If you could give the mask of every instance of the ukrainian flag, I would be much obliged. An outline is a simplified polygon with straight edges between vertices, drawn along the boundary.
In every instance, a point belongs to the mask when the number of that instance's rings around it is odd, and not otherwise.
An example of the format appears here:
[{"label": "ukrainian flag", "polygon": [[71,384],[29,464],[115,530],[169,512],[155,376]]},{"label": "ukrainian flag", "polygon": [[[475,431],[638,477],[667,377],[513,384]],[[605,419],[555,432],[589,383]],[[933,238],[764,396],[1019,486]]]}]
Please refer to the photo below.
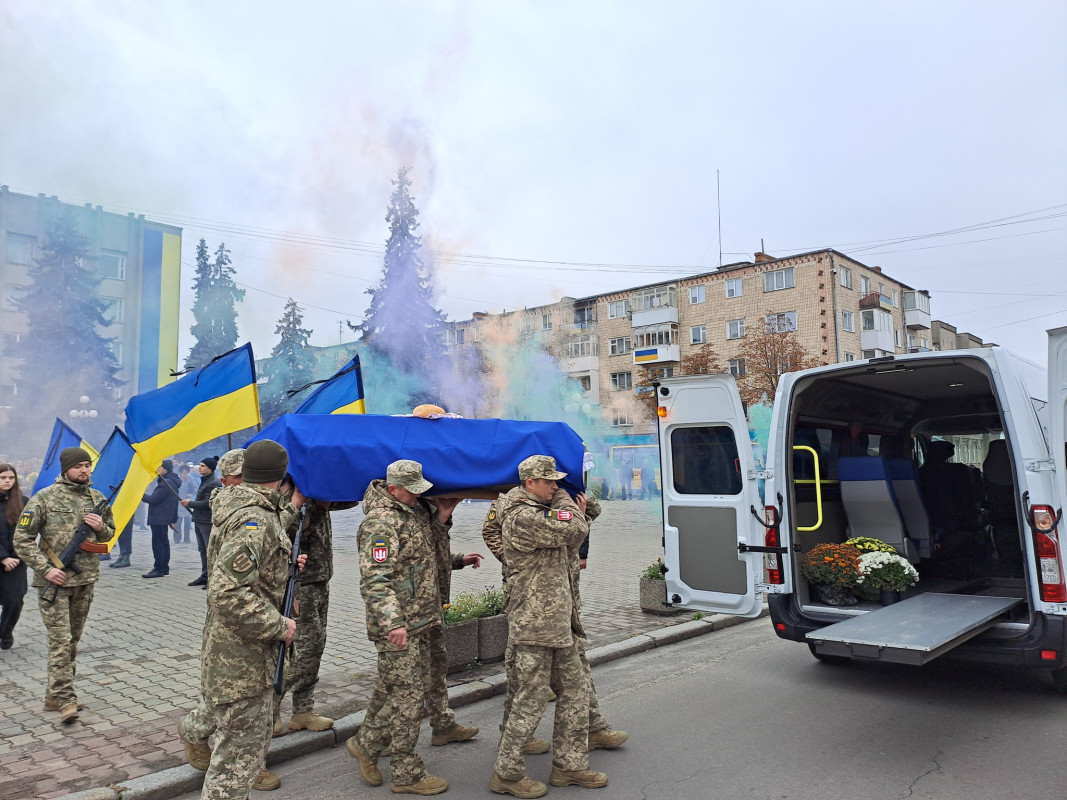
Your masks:
[{"label": "ukrainian flag", "polygon": [[99,455],[97,451],[90,445],[74,430],[57,418],[55,422],[49,445],[31,494],[34,494],[41,489],[53,484],[61,472],[60,457],[62,450],[72,447],[81,447],[89,453],[91,460],[95,463]]},{"label": "ukrainian flag", "polygon": [[124,481],[123,485],[112,501],[111,505],[116,527],[116,534],[109,543],[109,549],[132,518],[143,496],[144,490],[156,475],[144,468],[136,457],[136,453],[122,429],[116,428],[100,452],[92,473],[92,486],[107,496],[111,494],[112,488]]},{"label": "ukrainian flag", "polygon": [[162,461],[174,454],[191,450],[214,438],[260,424],[260,417],[253,356],[251,345],[247,344],[215,358],[203,368],[187,374],[166,386],[132,397],[127,404],[125,432],[149,478],[141,490],[147,487]]},{"label": "ukrainian flag", "polygon": [[[321,384],[294,413],[299,414],[361,414],[366,413],[360,360],[357,354],[346,366],[330,378],[317,382]],[[290,393],[295,394],[315,384],[311,383]]]}]

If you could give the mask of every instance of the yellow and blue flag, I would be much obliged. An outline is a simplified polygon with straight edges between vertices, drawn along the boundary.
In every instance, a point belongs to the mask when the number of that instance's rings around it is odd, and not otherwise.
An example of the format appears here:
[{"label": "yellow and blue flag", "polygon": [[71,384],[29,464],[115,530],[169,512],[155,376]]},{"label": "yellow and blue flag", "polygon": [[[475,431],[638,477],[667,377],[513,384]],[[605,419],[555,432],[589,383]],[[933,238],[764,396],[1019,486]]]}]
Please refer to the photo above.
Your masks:
[{"label": "yellow and blue flag", "polygon": [[162,461],[176,453],[189,451],[216,437],[258,425],[260,421],[258,394],[255,379],[255,369],[251,345],[247,344],[217,357],[203,368],[191,372],[166,386],[132,397],[127,404],[125,432],[149,478],[141,490],[147,487]]},{"label": "yellow and blue flag", "polygon": [[33,495],[41,489],[54,483],[61,471],[60,456],[62,450],[72,447],[81,447],[88,452],[93,463],[97,461],[98,452],[90,445],[73,429],[57,418],[55,422],[46,454],[32,491]]},{"label": "yellow and blue flag", "polygon": [[322,384],[295,410],[295,414],[362,414],[366,412],[359,355],[355,355],[347,365],[328,379],[307,384],[299,389],[289,392],[290,396],[317,384]]},{"label": "yellow and blue flag", "polygon": [[144,490],[155,476],[142,465],[127,437],[121,429],[116,428],[101,450],[92,473],[92,483],[94,488],[109,496],[114,486],[118,486],[120,481],[125,481],[111,502],[117,532],[109,544],[109,549],[132,518],[143,497]]}]

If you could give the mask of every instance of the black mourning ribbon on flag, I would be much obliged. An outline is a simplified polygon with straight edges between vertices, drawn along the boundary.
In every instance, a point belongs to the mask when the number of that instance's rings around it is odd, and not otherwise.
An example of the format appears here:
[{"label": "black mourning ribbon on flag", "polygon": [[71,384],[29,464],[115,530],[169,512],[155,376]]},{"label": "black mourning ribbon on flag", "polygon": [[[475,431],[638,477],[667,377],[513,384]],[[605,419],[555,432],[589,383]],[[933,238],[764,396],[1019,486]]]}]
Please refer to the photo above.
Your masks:
[{"label": "black mourning ribbon on flag", "polygon": [[328,378],[321,379],[316,381],[310,382],[296,389],[287,390],[287,397],[292,397],[301,392],[313,386],[326,383],[333,380],[341,377],[357,369],[361,365],[357,364],[351,364],[343,370]]},{"label": "black mourning ribbon on flag", "polygon": [[[200,368],[193,368],[191,367],[178,371],[171,370],[170,377],[175,378],[196,371],[201,373],[213,364],[238,350],[243,349],[244,345],[240,346],[215,357],[207,364]],[[199,373],[194,381],[194,386],[198,386],[199,378]]]}]

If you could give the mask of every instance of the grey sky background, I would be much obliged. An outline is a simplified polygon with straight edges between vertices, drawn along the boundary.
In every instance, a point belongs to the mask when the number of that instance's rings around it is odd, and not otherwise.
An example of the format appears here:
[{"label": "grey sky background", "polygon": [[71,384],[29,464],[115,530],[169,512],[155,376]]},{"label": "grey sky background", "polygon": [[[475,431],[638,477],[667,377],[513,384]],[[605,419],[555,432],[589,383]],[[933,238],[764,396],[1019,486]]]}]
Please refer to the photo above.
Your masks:
[{"label": "grey sky background", "polygon": [[[181,225],[187,279],[201,235],[212,250],[225,240],[247,294],[237,324],[260,356],[269,352],[286,297],[299,301],[316,345],[352,340],[339,321],[362,319],[369,287],[380,279],[390,181],[399,166],[409,166],[440,305],[452,319],[593,294],[716,268],[719,261],[715,170],[721,171],[722,263],[750,259],[761,243],[775,256],[832,246],[914,287],[931,290],[933,315],[1044,363],[1047,327],[1067,325],[1067,10],[1066,2],[509,2],[138,2],[6,0],[0,4],[0,181],[18,192],[44,193]],[[181,359],[189,349],[192,295],[183,300]]]}]

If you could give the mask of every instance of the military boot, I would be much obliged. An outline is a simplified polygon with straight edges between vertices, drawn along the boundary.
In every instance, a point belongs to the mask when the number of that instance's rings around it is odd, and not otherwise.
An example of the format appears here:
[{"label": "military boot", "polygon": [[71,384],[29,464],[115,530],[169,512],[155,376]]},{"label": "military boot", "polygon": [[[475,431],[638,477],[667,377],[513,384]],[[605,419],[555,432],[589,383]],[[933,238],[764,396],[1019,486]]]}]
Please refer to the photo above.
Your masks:
[{"label": "military boot", "polygon": [[510,794],[523,800],[542,797],[547,793],[548,789],[546,784],[524,775],[520,780],[506,780],[494,772],[489,783],[491,791],[500,794]]},{"label": "military boot", "polygon": [[334,723],[334,719],[318,714],[313,711],[294,713],[291,717],[288,726],[290,730],[296,731],[301,730],[320,731],[324,731],[333,727]]},{"label": "military boot", "polygon": [[553,766],[550,776],[550,782],[552,786],[560,787],[571,785],[577,785],[584,788],[602,788],[608,784],[608,777],[605,773],[591,770],[563,770],[557,767]]},{"label": "military boot", "polygon": [[350,755],[357,760],[359,764],[360,772],[362,777],[366,783],[372,786],[381,786],[383,782],[382,774],[377,766],[376,760],[367,755],[359,746],[354,735],[346,741],[346,748]]},{"label": "military boot", "polygon": [[426,774],[417,782],[413,784],[401,785],[394,783],[390,786],[393,793],[403,793],[419,795],[435,795],[445,792],[449,787],[448,781],[444,779]]},{"label": "military boot", "polygon": [[180,738],[184,745],[184,751],[188,763],[196,769],[202,771],[206,771],[210,763],[212,752],[210,746],[206,743],[199,744],[188,740],[182,735],[180,725],[178,731]]},{"label": "military boot", "polygon": [[65,704],[61,710],[61,723],[65,725],[70,724],[79,719],[79,706],[77,702]]},{"label": "military boot", "polygon": [[431,742],[432,746],[442,746],[454,742],[461,742],[469,740],[473,738],[478,734],[480,729],[474,726],[464,726],[456,723],[449,729],[441,733],[432,735]]},{"label": "military boot", "polygon": [[531,738],[524,746],[522,752],[525,755],[540,755],[548,752],[551,747],[550,743],[546,740],[538,738]]},{"label": "military boot", "polygon": [[252,788],[259,791],[270,791],[278,789],[281,785],[280,777],[264,768],[259,771],[253,783]]},{"label": "military boot", "polygon": [[109,564],[109,568],[123,568],[131,566],[130,561],[130,557],[127,555],[120,555],[116,560]]},{"label": "military boot", "polygon": [[280,713],[280,708],[276,705],[274,709],[273,727],[272,732],[272,737],[276,737],[281,735],[284,733],[284,729]]},{"label": "military boot", "polygon": [[[61,711],[64,706],[62,705],[52,697],[46,696],[44,703],[44,710],[49,711]],[[83,704],[78,702],[77,707],[79,711],[87,707]]]},{"label": "military boot", "polygon": [[621,731],[614,731],[609,728],[605,728],[600,730],[590,732],[588,739],[588,749],[590,752],[596,749],[616,749],[628,740],[628,733]]}]

